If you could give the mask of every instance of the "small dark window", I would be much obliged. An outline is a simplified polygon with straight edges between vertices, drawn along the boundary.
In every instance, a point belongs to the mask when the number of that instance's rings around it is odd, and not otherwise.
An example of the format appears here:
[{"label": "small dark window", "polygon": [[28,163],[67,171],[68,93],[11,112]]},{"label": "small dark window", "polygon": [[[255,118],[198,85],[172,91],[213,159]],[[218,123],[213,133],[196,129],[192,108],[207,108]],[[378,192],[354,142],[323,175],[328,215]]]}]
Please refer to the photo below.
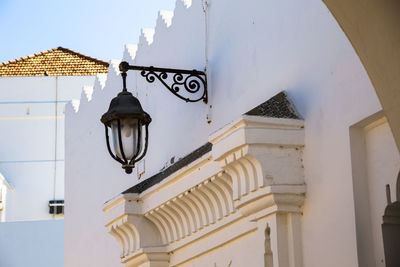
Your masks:
[{"label": "small dark window", "polygon": [[58,215],[60,214],[64,214],[64,200],[50,200],[49,203],[49,212],[50,214],[54,214]]}]

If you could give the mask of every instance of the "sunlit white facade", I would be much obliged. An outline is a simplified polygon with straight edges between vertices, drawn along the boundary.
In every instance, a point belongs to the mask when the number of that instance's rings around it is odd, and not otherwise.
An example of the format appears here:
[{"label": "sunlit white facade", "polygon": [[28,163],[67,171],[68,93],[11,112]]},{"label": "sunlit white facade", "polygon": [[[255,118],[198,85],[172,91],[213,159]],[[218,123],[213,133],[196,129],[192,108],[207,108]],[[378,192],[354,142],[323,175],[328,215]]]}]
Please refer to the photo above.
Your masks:
[{"label": "sunlit white facade", "polygon": [[[294,1],[273,2],[247,1],[177,1],[174,13],[161,11],[154,30],[143,30],[138,45],[126,45],[122,59],[136,65],[206,70],[208,77],[209,103],[186,103],[177,98],[157,82],[150,84],[138,72],[128,71],[127,87],[140,101],[153,120],[149,128],[149,149],[145,158],[128,176],[107,153],[103,126],[99,120],[111,101],[123,87],[117,61],[111,64],[105,88],[95,87],[91,102],[82,101],[78,113],[68,106],[66,113],[66,168],[65,266],[272,266],[276,267],[363,266],[385,266],[381,224],[387,201],[385,191],[388,183],[392,196],[396,195],[396,181],[400,166],[400,158],[392,134],[373,87],[357,55],[336,21],[321,1],[298,2]],[[249,111],[272,99],[283,90],[299,116],[294,118],[268,114],[248,115]],[[203,152],[179,168],[172,167],[199,149]],[[175,168],[173,172],[163,175],[171,167]]]}]

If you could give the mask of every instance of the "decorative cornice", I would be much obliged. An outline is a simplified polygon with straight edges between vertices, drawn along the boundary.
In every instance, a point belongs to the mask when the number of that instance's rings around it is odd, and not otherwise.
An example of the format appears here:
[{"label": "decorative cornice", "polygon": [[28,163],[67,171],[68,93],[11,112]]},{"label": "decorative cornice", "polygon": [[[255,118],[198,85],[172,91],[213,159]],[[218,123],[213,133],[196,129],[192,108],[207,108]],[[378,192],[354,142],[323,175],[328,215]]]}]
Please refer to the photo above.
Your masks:
[{"label": "decorative cornice", "polygon": [[[231,178],[232,182],[233,198],[236,207],[245,216],[264,210],[272,212],[299,212],[303,203],[305,190],[302,161],[302,148],[304,144],[304,125],[302,120],[269,118],[253,116],[245,116],[211,136],[210,141],[213,145],[213,157]],[[278,187],[281,192],[276,192]]]},{"label": "decorative cornice", "polygon": [[179,240],[191,235],[204,228],[218,221],[234,212],[232,196],[232,184],[229,177],[223,174],[219,174],[208,179],[194,187],[187,190],[174,198],[144,214],[144,216],[153,222],[157,227],[161,233],[164,244],[168,244]]},{"label": "decorative cornice", "polygon": [[[139,257],[144,257],[141,250],[145,248],[157,248],[159,253],[169,252],[187,245],[212,232],[227,227],[235,221],[246,218],[250,221],[257,221],[273,214],[300,214],[306,189],[304,182],[302,162],[302,153],[304,135],[303,120],[283,119],[248,116],[244,116],[209,137],[212,145],[211,155],[200,159],[195,165],[204,167],[184,172],[180,175],[173,175],[155,186],[135,194],[129,193],[122,195],[105,205],[106,219],[106,226],[122,246],[122,262],[131,263]],[[206,170],[214,170],[211,176]],[[191,181],[200,181],[191,185]],[[158,201],[154,201],[155,193]],[[171,190],[176,193],[171,196]]]},{"label": "decorative cornice", "polygon": [[[154,248],[158,248],[157,253],[164,253],[165,250],[160,233],[153,223],[152,223],[142,215],[141,206],[138,202],[139,200],[136,194],[132,194],[127,196],[123,196],[118,198],[103,209],[108,216],[106,226],[108,228],[109,232],[118,242],[122,248],[120,257],[122,262],[125,262],[130,259],[136,257],[142,253],[142,249],[150,247]],[[147,233],[145,234],[139,234],[141,233]]]}]

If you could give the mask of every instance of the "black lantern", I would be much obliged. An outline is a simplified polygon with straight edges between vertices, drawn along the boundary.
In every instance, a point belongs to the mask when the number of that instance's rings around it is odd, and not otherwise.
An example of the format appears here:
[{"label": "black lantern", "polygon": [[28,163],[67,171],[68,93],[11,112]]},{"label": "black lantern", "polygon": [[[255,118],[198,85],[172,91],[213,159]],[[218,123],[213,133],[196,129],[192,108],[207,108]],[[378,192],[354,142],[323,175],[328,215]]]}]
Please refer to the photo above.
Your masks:
[{"label": "black lantern", "polygon": [[[106,141],[108,150],[112,158],[121,163],[127,174],[132,173],[132,169],[137,161],[141,160],[146,154],[148,143],[148,126],[151,121],[151,117],[142,108],[139,100],[126,90],[124,81],[124,89],[111,102],[108,111],[101,116],[101,121],[105,126]],[[111,128],[112,148],[111,148],[108,131]]]},{"label": "black lantern", "polygon": [[[176,96],[187,102],[197,102],[202,100],[206,104],[208,100],[207,85],[207,80],[206,73],[201,71],[163,68],[154,67],[134,66],[130,65],[126,62],[121,62],[119,66],[123,82],[123,90],[111,102],[108,111],[102,116],[101,121],[105,126],[106,141],[108,150],[112,158],[121,163],[127,174],[132,173],[135,163],[142,159],[146,155],[148,144],[148,126],[151,121],[151,117],[142,108],[139,100],[126,90],[126,84],[127,70],[139,70],[148,83],[152,83],[157,79],[171,92]],[[113,150],[111,148],[108,131],[110,127],[112,134]],[[174,74],[170,80],[171,84],[167,84],[170,73]],[[186,91],[189,96],[181,95],[182,91]],[[196,95],[194,98],[189,95]]]}]

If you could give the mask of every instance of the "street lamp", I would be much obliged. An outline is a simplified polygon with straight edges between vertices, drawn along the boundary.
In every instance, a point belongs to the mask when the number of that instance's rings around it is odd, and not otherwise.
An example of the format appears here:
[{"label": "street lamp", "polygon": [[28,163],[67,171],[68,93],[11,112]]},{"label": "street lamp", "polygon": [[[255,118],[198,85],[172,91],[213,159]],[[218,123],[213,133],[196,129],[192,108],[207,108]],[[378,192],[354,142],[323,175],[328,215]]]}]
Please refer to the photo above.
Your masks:
[{"label": "street lamp", "polygon": [[[141,75],[145,78],[147,82],[152,83],[157,79],[170,91],[178,97],[187,102],[197,102],[201,100],[206,103],[208,99],[207,92],[207,81],[205,73],[197,70],[184,70],[137,66],[132,66],[125,62],[121,62],[119,67],[123,81],[123,89],[111,102],[108,111],[101,116],[101,121],[105,126],[106,141],[108,150],[112,158],[121,163],[127,174],[132,173],[135,163],[141,160],[146,154],[148,145],[148,126],[152,120],[149,114],[143,110],[138,99],[128,92],[126,86],[126,78],[128,70],[141,70]],[[195,94],[195,99],[182,94],[182,90],[189,94]],[[111,149],[109,134],[109,129],[111,130],[112,144]],[[173,77],[169,78],[168,73],[174,73]],[[167,84],[172,82],[172,85]]]}]

